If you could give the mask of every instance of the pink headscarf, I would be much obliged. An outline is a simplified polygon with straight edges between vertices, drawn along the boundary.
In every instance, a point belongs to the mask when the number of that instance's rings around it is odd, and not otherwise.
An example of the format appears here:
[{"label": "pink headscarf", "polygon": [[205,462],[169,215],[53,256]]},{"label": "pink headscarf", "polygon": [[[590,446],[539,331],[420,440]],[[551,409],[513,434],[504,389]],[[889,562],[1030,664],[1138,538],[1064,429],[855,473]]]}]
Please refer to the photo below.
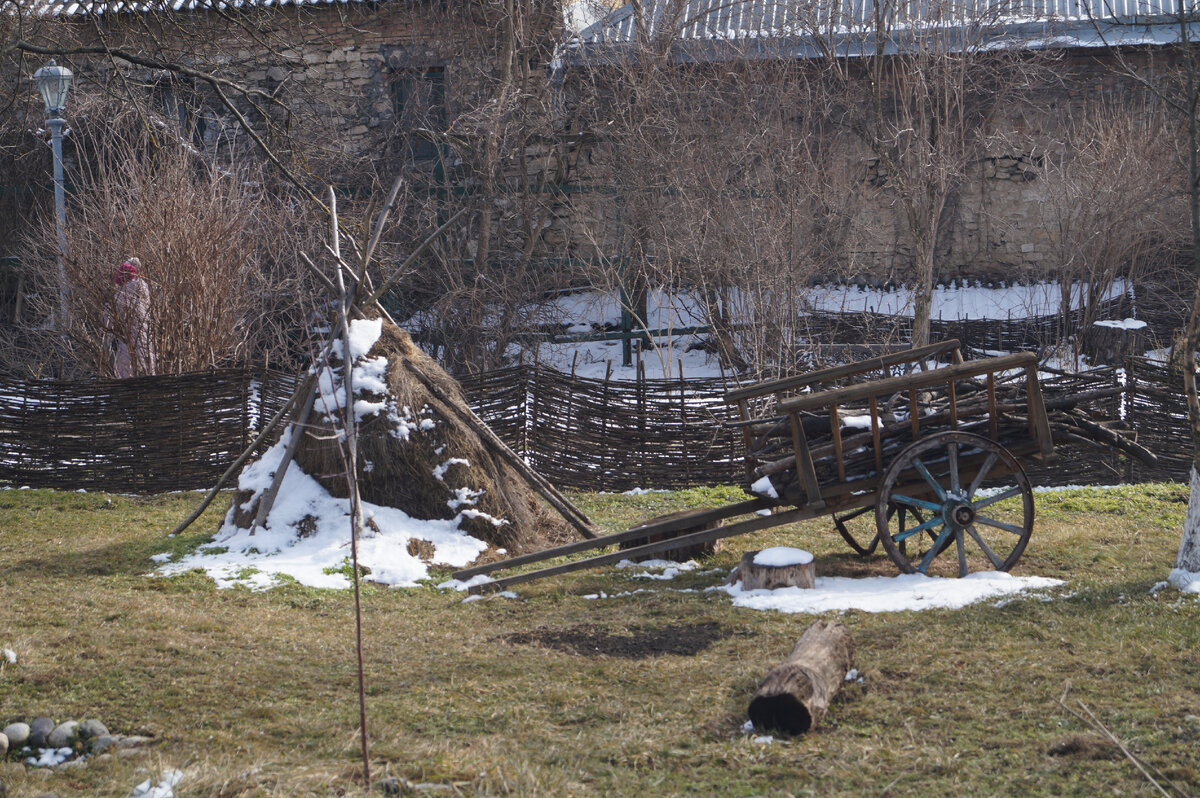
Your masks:
[{"label": "pink headscarf", "polygon": [[128,260],[119,266],[114,277],[114,282],[119,286],[123,285],[138,277],[138,266]]}]

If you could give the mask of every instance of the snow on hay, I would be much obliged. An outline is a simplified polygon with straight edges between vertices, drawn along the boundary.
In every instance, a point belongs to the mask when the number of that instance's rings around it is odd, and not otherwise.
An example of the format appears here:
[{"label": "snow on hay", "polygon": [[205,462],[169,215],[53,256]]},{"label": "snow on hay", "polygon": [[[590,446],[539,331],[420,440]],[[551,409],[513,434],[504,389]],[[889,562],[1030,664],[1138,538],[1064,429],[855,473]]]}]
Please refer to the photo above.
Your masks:
[{"label": "snow on hay", "polygon": [[[355,320],[351,328],[355,417],[359,420],[359,488],[363,501],[375,507],[395,508],[414,519],[449,521],[472,536],[495,547],[519,552],[532,551],[573,538],[566,523],[539,504],[533,492],[513,469],[491,451],[478,434],[422,384],[405,365],[406,360],[421,370],[442,394],[463,408],[469,407],[456,381],[415,345],[404,330],[379,320]],[[314,480],[329,497],[345,500],[348,495],[337,417],[345,407],[340,346],[334,348],[331,366],[320,371],[318,396],[291,468]],[[263,486],[252,479],[254,464],[245,469],[228,520],[241,530],[252,527]],[[296,538],[311,534],[317,518],[293,513],[286,520]],[[435,548],[412,540],[409,551],[427,561]],[[379,531],[378,513],[367,513],[367,535]],[[266,524],[270,529],[278,513],[278,503]]]}]

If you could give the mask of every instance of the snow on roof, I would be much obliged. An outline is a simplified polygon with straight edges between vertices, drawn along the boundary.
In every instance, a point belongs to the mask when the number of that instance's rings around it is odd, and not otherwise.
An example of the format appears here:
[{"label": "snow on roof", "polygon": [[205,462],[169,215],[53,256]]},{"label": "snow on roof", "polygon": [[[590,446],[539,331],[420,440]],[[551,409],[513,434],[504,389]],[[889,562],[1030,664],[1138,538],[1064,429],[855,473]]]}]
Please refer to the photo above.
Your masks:
[{"label": "snow on roof", "polygon": [[328,6],[364,2],[364,0],[35,0],[30,5],[34,11],[57,16],[78,16],[110,14],[197,11],[227,11],[257,8],[300,6]]},{"label": "snow on roof", "polygon": [[[714,46],[735,44],[738,57],[794,56],[804,58],[826,55],[826,44],[841,56],[874,53],[874,30],[886,31],[885,52],[896,52],[905,36],[916,36],[926,30],[975,32],[964,37],[965,46],[984,48],[1000,46],[1007,40],[1028,48],[1096,47],[1110,45],[1164,44],[1179,41],[1179,24],[1174,0],[936,0],[932,2],[852,0],[643,0],[640,16],[631,2],[580,31],[569,44],[572,61],[612,53],[638,40],[674,39],[682,45],[688,58],[705,60],[735,55],[729,47]],[[1188,14],[1194,37],[1200,29],[1195,13]]]}]

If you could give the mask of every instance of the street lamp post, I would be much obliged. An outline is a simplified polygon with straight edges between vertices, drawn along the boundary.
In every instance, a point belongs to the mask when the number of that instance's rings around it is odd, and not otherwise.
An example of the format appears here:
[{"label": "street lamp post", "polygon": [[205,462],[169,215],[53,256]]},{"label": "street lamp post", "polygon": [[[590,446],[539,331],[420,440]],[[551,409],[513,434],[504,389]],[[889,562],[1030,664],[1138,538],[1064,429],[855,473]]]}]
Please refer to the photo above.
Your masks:
[{"label": "street lamp post", "polygon": [[61,115],[66,105],[67,96],[73,80],[73,75],[69,69],[57,65],[52,59],[48,64],[35,72],[33,77],[44,103],[52,140],[55,193],[56,228],[58,244],[58,313],[57,326],[62,332],[68,328],[68,289],[65,265],[67,246],[65,230],[65,192],[62,149],[62,133],[65,122]]}]

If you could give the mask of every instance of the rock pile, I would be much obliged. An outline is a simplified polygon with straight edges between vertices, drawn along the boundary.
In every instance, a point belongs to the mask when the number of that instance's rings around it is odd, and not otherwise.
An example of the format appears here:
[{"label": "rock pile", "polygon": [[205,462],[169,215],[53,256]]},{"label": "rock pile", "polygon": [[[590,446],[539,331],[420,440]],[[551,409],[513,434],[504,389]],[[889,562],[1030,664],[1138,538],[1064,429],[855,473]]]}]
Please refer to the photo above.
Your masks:
[{"label": "rock pile", "polygon": [[10,723],[0,731],[0,759],[19,756],[26,767],[64,767],[76,762],[81,763],[88,756],[140,747],[150,743],[152,738],[129,735],[112,734],[102,721],[89,719],[80,722],[72,720],[56,723],[51,717],[39,716],[29,722],[17,721]]}]

